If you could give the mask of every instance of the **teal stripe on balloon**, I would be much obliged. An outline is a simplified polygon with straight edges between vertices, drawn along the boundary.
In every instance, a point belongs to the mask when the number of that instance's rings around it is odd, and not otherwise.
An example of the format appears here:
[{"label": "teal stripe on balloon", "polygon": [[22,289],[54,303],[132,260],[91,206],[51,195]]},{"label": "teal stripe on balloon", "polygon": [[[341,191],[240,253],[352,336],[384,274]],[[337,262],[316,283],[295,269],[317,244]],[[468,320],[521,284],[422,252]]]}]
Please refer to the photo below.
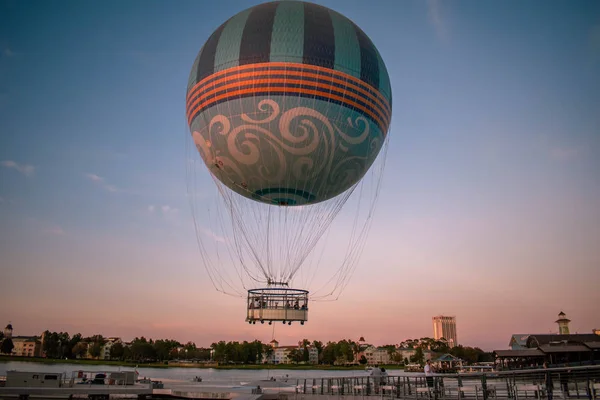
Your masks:
[{"label": "teal stripe on balloon", "polygon": [[229,20],[222,31],[216,50],[214,68],[214,72],[237,66],[239,65],[239,56],[242,37],[247,18],[250,13],[251,9],[248,9],[236,15]]},{"label": "teal stripe on balloon", "polygon": [[291,194],[296,195],[310,201],[314,200],[315,196],[307,191],[295,188],[283,187],[277,187],[273,188],[266,188],[258,190],[254,193],[258,196],[266,196],[270,194],[274,194],[278,195],[283,194]]},{"label": "teal stripe on balloon", "polygon": [[335,56],[334,69],[338,71],[346,73],[356,78],[360,78],[361,64],[361,56],[359,43],[354,28],[348,19],[336,12],[329,10],[333,25],[335,38]]},{"label": "teal stripe on balloon", "polygon": [[199,52],[193,63],[190,75],[189,74],[188,84],[187,89],[188,87],[188,91],[193,87],[196,82],[197,74],[197,70],[200,58],[200,56],[201,52]]},{"label": "teal stripe on balloon", "polygon": [[276,11],[272,32],[271,43],[270,62],[294,62],[301,63],[303,59],[304,45],[304,4],[301,2],[288,2],[284,1],[279,4]]},{"label": "teal stripe on balloon", "polygon": [[376,51],[378,60],[379,68],[379,90],[389,102],[391,107],[392,100],[391,95],[391,85],[389,75],[387,69],[379,51]]}]

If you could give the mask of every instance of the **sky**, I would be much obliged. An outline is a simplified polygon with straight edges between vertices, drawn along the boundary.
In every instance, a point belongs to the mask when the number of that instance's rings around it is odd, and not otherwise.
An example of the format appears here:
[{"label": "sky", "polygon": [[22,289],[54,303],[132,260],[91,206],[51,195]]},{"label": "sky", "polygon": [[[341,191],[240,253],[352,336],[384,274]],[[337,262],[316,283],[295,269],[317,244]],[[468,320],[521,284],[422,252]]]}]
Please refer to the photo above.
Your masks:
[{"label": "sky", "polygon": [[[305,337],[321,341],[364,338],[379,346],[432,335],[432,317],[440,314],[457,316],[458,343],[490,350],[507,348],[511,333],[555,333],[557,314],[563,310],[571,320],[571,332],[588,333],[600,326],[600,59],[600,3],[593,1],[391,1],[327,0],[317,1],[355,21],[375,43],[387,66],[395,99],[386,168],[375,216],[366,247],[349,284],[338,301],[312,303],[308,324],[270,327],[245,323],[245,301],[216,292],[208,279],[198,250],[186,188],[186,147],[185,96],[188,75],[197,53],[212,31],[232,15],[261,1],[250,0],[192,1],[128,0],[85,1],[0,0],[0,324],[12,322],[16,335],[38,335],[44,330],[111,336],[170,338],[206,346],[217,340],[276,340],[290,345]],[[214,193],[214,186],[204,170],[203,190]],[[326,247],[328,252],[339,251],[337,244]]]}]

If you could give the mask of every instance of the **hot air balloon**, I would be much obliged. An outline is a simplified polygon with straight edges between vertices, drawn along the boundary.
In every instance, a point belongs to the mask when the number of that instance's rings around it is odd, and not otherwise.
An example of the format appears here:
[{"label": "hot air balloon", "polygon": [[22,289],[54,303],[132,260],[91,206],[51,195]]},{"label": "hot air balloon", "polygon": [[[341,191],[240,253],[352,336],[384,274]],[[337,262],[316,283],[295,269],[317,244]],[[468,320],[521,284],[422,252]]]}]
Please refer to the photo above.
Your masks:
[{"label": "hot air balloon", "polygon": [[[317,300],[307,287],[294,287],[294,283],[310,262],[323,238],[349,198],[363,182],[368,170],[375,175],[364,192],[370,192],[355,209],[367,213],[363,220],[353,222],[346,252],[330,278],[316,278],[321,283],[330,282],[334,289],[322,292],[320,298],[337,297],[347,282],[363,248],[377,195],[383,163],[375,170],[372,165],[387,146],[387,135],[391,120],[392,100],[390,81],[385,64],[371,40],[357,25],[339,13],[320,5],[299,1],[271,1],[239,12],[217,28],[202,47],[193,64],[187,87],[186,114],[192,140],[217,189],[218,199],[201,218],[198,213],[205,203],[211,188],[191,185],[192,207],[202,261],[216,290],[246,297],[246,320],[250,323],[279,321],[289,324],[294,321],[304,324],[308,317],[308,300]],[[315,266],[309,275],[317,276],[322,268]]]}]

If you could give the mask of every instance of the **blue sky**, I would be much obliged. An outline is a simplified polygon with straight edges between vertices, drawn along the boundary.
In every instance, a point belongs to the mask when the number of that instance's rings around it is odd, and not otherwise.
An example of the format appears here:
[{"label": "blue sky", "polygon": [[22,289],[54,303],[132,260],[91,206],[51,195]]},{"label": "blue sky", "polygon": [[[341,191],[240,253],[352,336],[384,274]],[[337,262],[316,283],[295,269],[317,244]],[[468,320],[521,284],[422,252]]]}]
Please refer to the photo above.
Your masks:
[{"label": "blue sky", "polygon": [[[431,335],[431,317],[442,312],[457,316],[460,340],[489,348],[505,347],[511,333],[555,331],[554,317],[563,309],[581,333],[598,327],[600,236],[600,3],[593,1],[472,2],[468,1],[354,1],[330,0],[318,2],[348,16],[370,36],[384,58],[392,81],[394,108],[386,173],[371,236],[354,277],[340,301],[316,307],[308,326],[287,329],[276,336],[296,341],[301,335],[335,341],[349,332],[380,344]],[[169,336],[202,344],[221,338],[270,340],[271,331],[243,323],[243,303],[219,296],[208,283],[197,250],[186,193],[186,149],[185,94],[188,75],[197,52],[214,29],[232,15],[260,1],[1,1],[0,15],[0,302],[12,306],[0,308],[0,321],[11,320],[20,334],[33,334],[47,328],[127,336]],[[361,320],[342,318],[348,311],[360,311]],[[219,318],[217,327],[207,327],[198,321]],[[209,305],[222,301],[220,311]]]}]

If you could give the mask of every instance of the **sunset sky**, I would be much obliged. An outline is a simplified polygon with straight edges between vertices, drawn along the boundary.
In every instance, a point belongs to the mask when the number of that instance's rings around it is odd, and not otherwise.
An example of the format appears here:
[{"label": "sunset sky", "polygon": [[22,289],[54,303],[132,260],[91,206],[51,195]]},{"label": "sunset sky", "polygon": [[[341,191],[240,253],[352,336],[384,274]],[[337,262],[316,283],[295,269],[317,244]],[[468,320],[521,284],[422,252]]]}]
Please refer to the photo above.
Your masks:
[{"label": "sunset sky", "polygon": [[[274,334],[281,344],[292,344],[303,338],[323,340],[359,339],[378,345],[433,335],[431,317],[441,314],[457,317],[458,343],[490,349],[507,348],[511,333],[555,333],[557,314],[563,310],[571,320],[571,332],[591,333],[600,323],[600,1],[401,1],[323,0],[317,2],[350,17],[373,40],[388,67],[394,99],[391,139],[381,195],[367,245],[348,287],[338,301],[312,303],[307,325],[275,326]],[[232,15],[262,1],[250,0],[180,0],[32,1],[0,0],[0,324],[13,323],[16,335],[39,335],[44,329],[105,336],[171,338],[207,346],[218,340],[272,340],[273,327],[245,323],[245,301],[217,293],[207,278],[196,242],[186,190],[186,148],[185,91],[192,62],[211,32]],[[326,250],[331,255],[344,249],[344,243],[333,240]],[[216,191],[205,170],[203,180],[207,194]]]}]

